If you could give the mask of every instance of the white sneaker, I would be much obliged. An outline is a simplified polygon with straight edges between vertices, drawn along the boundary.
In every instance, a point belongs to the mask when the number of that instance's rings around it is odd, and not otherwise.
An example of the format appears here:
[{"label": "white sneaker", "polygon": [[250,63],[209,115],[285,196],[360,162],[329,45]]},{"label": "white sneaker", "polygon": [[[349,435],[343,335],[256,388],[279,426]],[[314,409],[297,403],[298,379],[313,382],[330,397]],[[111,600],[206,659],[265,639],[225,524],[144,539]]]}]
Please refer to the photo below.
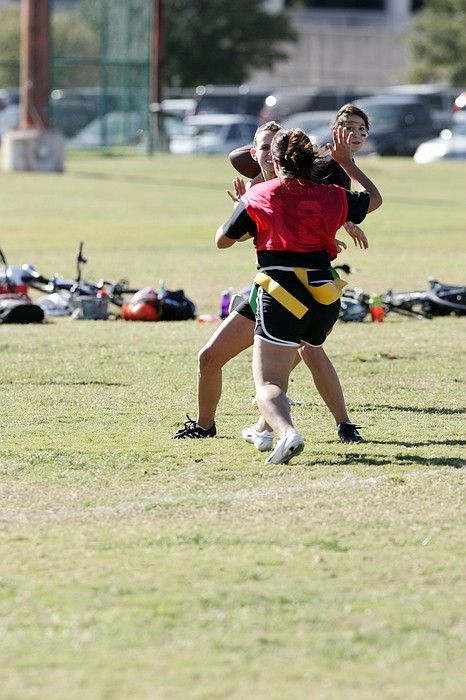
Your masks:
[{"label": "white sneaker", "polygon": [[242,430],[242,436],[245,441],[255,446],[257,450],[262,451],[268,451],[272,450],[273,444],[273,438],[274,434],[273,431],[267,431],[267,430],[260,432],[256,431],[255,427],[253,426]]},{"label": "white sneaker", "polygon": [[266,458],[266,463],[275,464],[287,464],[291,458],[301,453],[304,447],[304,439],[296,430],[290,429],[282,439],[280,439],[272,453]]}]

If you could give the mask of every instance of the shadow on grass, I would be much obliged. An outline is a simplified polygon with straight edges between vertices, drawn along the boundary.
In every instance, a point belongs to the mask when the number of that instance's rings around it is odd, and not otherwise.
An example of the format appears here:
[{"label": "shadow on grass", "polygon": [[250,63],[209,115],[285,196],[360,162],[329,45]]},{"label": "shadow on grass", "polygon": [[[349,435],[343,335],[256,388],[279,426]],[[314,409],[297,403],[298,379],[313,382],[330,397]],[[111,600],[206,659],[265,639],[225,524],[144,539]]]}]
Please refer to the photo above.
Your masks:
[{"label": "shadow on grass", "polygon": [[20,385],[27,386],[31,385],[38,386],[86,386],[90,385],[105,386],[115,386],[122,387],[129,386],[127,383],[110,381],[92,380],[57,380],[51,381],[47,379],[43,381],[16,381],[12,380],[3,382],[4,385]]},{"label": "shadow on grass", "polygon": [[405,464],[417,464],[428,467],[437,466],[442,466],[452,467],[456,469],[466,468],[466,461],[465,459],[450,457],[424,457],[417,455],[401,455],[399,454],[395,456],[398,463]]},{"label": "shadow on grass", "polygon": [[418,447],[437,446],[441,445],[450,446],[462,446],[466,445],[466,440],[459,439],[457,440],[429,440],[417,442],[414,442],[406,440],[397,441],[393,440],[375,440],[368,438],[364,441],[371,444],[390,445],[397,445],[400,447],[404,447],[411,448]]},{"label": "shadow on grass", "polygon": [[330,459],[326,460],[318,459],[305,461],[307,466],[338,466],[352,464],[374,467],[383,467],[387,465],[396,466],[404,466],[408,464],[418,464],[427,467],[451,467],[457,469],[466,468],[466,460],[461,458],[451,457],[424,457],[419,455],[397,454],[393,456],[387,456],[365,455],[354,452],[349,452],[344,455],[341,455],[341,459]]},{"label": "shadow on grass", "polygon": [[383,457],[371,455],[364,455],[359,453],[351,452],[344,455],[341,455],[340,459],[336,458],[322,459],[322,457],[306,461],[306,466],[338,466],[352,464],[357,464],[375,467],[380,466],[384,466],[388,464],[393,464],[393,457]]},{"label": "shadow on grass", "polygon": [[361,404],[358,408],[358,410],[363,410],[369,412],[374,412],[383,409],[412,413],[447,415],[460,415],[466,413],[466,408],[424,407],[402,406],[382,404]]}]

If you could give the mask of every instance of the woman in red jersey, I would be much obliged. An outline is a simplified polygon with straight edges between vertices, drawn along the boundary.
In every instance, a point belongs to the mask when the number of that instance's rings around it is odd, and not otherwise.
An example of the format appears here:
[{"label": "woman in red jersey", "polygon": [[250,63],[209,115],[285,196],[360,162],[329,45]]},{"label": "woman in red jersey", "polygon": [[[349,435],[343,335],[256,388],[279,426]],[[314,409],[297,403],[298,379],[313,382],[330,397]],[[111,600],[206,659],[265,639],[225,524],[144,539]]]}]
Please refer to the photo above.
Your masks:
[{"label": "woman in red jersey", "polygon": [[253,360],[253,368],[258,406],[264,418],[280,438],[267,463],[286,463],[303,449],[304,440],[294,428],[285,391],[297,348],[303,343],[320,347],[338,318],[340,289],[333,279],[330,263],[337,255],[336,232],[347,220],[359,224],[367,214],[381,206],[382,199],[376,185],[355,165],[351,155],[351,132],[340,126],[333,130],[334,143],[329,147],[333,160],[340,165],[349,177],[359,183],[364,191],[352,192],[335,185],[316,184],[316,165],[317,155],[309,138],[299,129],[281,130],[274,136],[271,147],[276,178],[250,188],[242,197],[229,220],[217,230],[216,239],[218,248],[229,247],[249,233],[255,237],[259,272],[256,281],[258,292]]}]

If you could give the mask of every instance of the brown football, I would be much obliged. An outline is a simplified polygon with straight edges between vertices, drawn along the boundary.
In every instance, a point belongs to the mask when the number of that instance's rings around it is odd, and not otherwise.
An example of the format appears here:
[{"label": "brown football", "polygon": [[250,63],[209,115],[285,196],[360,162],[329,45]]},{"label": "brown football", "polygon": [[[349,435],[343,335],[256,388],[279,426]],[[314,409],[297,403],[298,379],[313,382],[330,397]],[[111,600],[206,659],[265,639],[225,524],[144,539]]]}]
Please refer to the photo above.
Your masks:
[{"label": "brown football", "polygon": [[251,157],[250,150],[253,144],[249,144],[235,149],[229,153],[229,159],[234,168],[242,175],[248,179],[252,179],[260,173],[260,168],[257,162]]}]

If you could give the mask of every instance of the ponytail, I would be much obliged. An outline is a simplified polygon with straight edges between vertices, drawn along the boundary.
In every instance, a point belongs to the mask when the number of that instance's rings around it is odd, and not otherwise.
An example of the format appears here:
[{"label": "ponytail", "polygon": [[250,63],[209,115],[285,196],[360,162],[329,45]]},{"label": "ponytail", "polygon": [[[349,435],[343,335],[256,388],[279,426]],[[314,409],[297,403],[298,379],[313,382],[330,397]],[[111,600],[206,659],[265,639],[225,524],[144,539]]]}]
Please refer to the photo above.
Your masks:
[{"label": "ponytail", "polygon": [[271,148],[272,156],[279,166],[279,174],[282,179],[297,178],[314,179],[316,174],[316,167],[315,163],[317,154],[312,143],[307,135],[301,129],[295,128],[287,130],[283,129],[277,132],[272,141]]}]

